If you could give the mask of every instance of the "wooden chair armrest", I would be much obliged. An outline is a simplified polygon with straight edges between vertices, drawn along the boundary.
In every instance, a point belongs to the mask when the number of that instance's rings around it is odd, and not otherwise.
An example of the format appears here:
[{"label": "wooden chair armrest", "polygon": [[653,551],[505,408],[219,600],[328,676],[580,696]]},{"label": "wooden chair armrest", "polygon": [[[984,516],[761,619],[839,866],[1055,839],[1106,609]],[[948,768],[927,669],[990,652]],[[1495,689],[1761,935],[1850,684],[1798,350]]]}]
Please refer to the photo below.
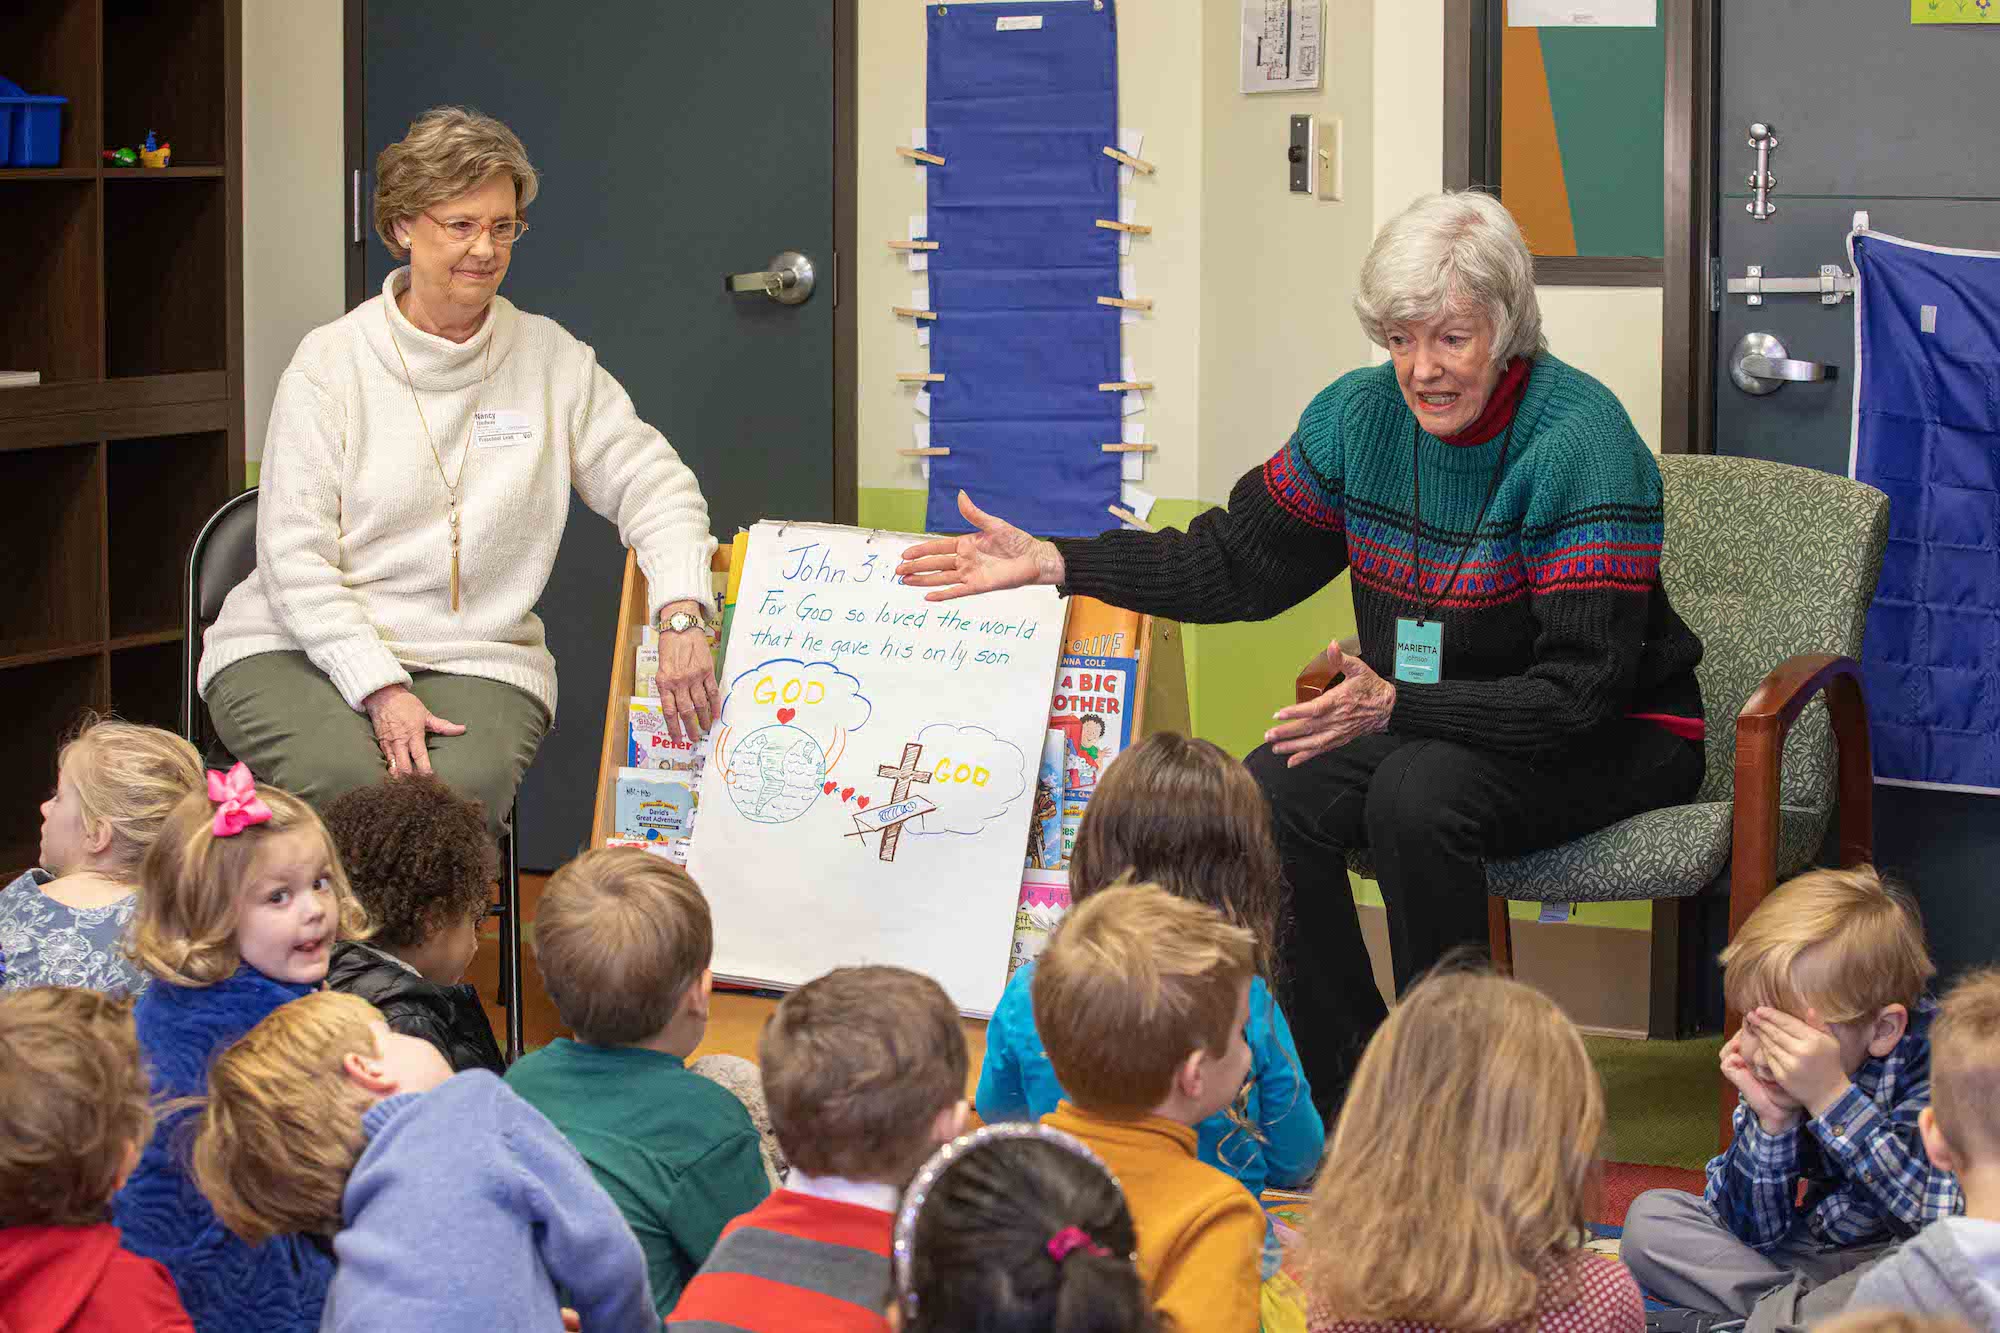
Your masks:
[{"label": "wooden chair armrest", "polygon": [[[1333,686],[1339,680],[1329,668],[1327,654],[1324,650],[1314,655],[1304,666],[1295,679],[1295,702],[1302,703],[1309,701]],[[1339,645],[1344,653],[1359,654],[1358,636],[1339,640]]]},{"label": "wooden chair armrest", "polygon": [[[1737,720],[1728,938],[1733,939],[1747,918],[1775,887],[1780,805],[1780,771],[1784,744],[1792,725],[1811,699],[1824,692],[1828,703],[1837,761],[1837,813],[1842,864],[1852,865],[1872,858],[1872,761],[1860,665],[1852,658],[1829,654],[1795,655],[1768,674],[1740,711]],[[1725,1078],[1720,1087],[1720,1141],[1726,1149],[1732,1135],[1732,1116],[1738,1095]],[[1725,1016],[1724,1035],[1734,1035],[1742,1016],[1732,1009]]]},{"label": "wooden chair armrest", "polygon": [[1326,651],[1314,655],[1304,666],[1295,680],[1295,702],[1305,703],[1333,686],[1333,675],[1328,665]]},{"label": "wooden chair armrest", "polygon": [[1850,657],[1828,654],[1794,656],[1769,673],[1740,711],[1737,720],[1732,848],[1730,937],[1775,885],[1781,761],[1785,741],[1796,718],[1813,698],[1824,692],[1830,712],[1837,763],[1837,803],[1842,863],[1855,864],[1872,856],[1872,764],[1860,664]]}]

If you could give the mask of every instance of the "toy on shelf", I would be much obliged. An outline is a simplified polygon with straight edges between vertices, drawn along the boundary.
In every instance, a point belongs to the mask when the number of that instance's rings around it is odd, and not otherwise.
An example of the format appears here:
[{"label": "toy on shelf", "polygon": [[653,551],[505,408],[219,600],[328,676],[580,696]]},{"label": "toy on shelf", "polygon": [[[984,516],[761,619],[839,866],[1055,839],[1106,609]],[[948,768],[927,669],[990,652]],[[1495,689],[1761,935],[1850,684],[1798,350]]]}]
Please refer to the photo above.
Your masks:
[{"label": "toy on shelf", "polygon": [[115,167],[130,167],[165,168],[171,164],[171,144],[159,142],[155,131],[149,129],[143,145],[137,148],[123,147],[104,151],[102,155],[107,165]]}]

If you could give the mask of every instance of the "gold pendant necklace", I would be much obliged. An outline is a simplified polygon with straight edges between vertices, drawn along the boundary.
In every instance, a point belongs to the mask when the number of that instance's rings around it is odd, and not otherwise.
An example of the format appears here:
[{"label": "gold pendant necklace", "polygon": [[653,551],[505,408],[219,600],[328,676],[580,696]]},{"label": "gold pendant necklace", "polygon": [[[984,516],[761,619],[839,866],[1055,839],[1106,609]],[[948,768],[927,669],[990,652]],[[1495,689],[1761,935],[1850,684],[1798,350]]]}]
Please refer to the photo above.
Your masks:
[{"label": "gold pendant necklace", "polygon": [[[473,436],[485,386],[490,375],[490,356],[494,332],[489,329],[483,360],[482,376],[473,411],[468,420],[466,442],[457,479],[447,475],[417,396],[412,376],[395,330],[393,318],[385,303],[385,319],[430,451],[438,474],[447,491],[447,511],[450,548],[449,589],[450,609],[455,613],[459,610],[460,592],[460,546],[461,542],[459,489],[469,465]],[[489,310],[488,319],[494,318]]]}]

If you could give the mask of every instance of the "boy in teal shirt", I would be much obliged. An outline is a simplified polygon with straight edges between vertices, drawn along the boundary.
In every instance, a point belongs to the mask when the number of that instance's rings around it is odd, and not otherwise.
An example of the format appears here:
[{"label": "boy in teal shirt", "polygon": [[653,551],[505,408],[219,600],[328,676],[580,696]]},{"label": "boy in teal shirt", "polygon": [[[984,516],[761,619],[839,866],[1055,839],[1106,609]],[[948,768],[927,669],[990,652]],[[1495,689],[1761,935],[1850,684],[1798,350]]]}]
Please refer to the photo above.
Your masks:
[{"label": "boy in teal shirt", "polygon": [[679,868],[636,848],[592,850],[565,866],[550,881],[536,913],[534,950],[549,993],[576,1039],[560,1039],[518,1061],[506,1075],[509,1086],[551,1120],[576,1147],[636,1233],[645,1254],[654,1303],[664,1319],[730,1220],[764,1200],[771,1190],[757,1129],[736,1095],[685,1067],[706,1032],[711,984],[712,927],[707,902]]}]

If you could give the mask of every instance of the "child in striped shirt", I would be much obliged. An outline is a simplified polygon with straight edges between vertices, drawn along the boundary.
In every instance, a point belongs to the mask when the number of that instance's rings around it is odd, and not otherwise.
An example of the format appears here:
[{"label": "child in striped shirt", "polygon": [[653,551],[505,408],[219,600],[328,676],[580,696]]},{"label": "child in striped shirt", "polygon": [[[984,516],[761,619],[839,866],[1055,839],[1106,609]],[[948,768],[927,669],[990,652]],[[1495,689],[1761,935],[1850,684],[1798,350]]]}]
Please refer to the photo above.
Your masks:
[{"label": "child in striped shirt", "polygon": [[902,1190],[935,1148],[958,1137],[967,1120],[968,1052],[955,1007],[936,981],[901,968],[875,966],[839,969],[807,984],[781,1002],[760,1039],[759,1058],[772,1124],[791,1168],[783,1189],[729,1225],[665,1322],[668,1329],[691,1333],[844,1333],[885,1333],[893,1225]]}]

